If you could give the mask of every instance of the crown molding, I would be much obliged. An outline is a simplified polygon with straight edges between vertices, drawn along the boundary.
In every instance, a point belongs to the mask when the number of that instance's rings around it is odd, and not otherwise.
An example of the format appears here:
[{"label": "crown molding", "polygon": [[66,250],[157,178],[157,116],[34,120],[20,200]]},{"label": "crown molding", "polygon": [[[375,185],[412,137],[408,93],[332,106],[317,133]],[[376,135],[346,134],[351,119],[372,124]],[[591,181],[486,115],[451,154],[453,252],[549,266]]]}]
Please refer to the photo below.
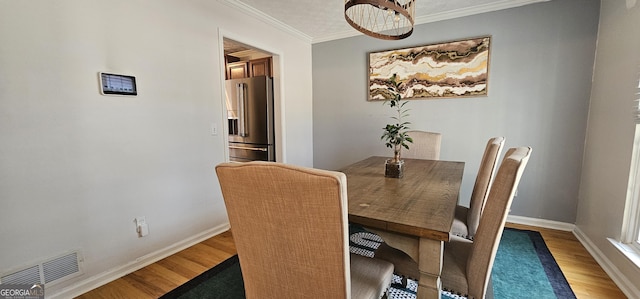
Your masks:
[{"label": "crown molding", "polygon": [[541,2],[547,2],[552,0],[501,0],[503,1],[493,2],[488,4],[480,5],[433,14],[417,17],[415,21],[415,25],[421,24],[469,16],[479,14],[496,11],[518,7]]},{"label": "crown molding", "polygon": [[[313,44],[323,42],[363,35],[363,34],[354,29],[321,36],[314,38],[268,15],[263,12],[252,7],[238,0],[218,0],[219,2],[234,8],[251,16],[275,27],[302,40]],[[415,25],[423,24],[452,19],[501,10],[542,2],[547,2],[552,0],[503,0],[497,2],[444,12],[417,17],[415,21]]]},{"label": "crown molding", "polygon": [[[504,0],[496,2],[460,9],[417,17],[416,16],[415,25],[417,25],[446,20],[469,16],[479,14],[496,11],[518,7],[541,2],[547,2],[552,0]],[[312,43],[317,43],[351,37],[360,35],[364,35],[356,30],[350,30],[328,35],[320,36],[312,39]]]},{"label": "crown molding", "polygon": [[252,7],[237,0],[218,0],[219,2],[237,9],[257,19],[265,22],[270,25],[271,25],[306,42],[311,43],[312,39],[309,35],[305,34],[298,30]]},{"label": "crown molding", "polygon": [[326,35],[321,36],[312,39],[312,44],[323,42],[330,41],[357,36],[365,36],[362,33],[354,29],[352,30],[344,31]]}]

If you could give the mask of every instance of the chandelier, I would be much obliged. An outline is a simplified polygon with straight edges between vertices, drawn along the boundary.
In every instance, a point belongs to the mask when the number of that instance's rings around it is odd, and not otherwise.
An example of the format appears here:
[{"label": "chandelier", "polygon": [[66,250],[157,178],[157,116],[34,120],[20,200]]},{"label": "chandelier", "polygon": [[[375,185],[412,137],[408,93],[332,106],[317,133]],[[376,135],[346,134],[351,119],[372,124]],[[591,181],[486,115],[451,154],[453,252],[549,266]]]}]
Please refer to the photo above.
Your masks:
[{"label": "chandelier", "polygon": [[405,38],[411,35],[413,31],[415,8],[415,0],[345,0],[345,19],[355,29],[367,35],[377,38],[388,40],[397,40]]}]

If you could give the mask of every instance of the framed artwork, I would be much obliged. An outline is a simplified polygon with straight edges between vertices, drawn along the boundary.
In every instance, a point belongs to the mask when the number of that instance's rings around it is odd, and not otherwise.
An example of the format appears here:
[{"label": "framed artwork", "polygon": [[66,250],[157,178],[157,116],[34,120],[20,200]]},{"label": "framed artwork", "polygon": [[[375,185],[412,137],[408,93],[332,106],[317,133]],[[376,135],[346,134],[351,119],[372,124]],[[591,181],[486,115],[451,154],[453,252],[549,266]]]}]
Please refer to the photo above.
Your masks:
[{"label": "framed artwork", "polygon": [[[488,72],[490,52],[490,36],[432,44],[423,46],[369,53],[369,101],[392,99],[398,92],[403,99],[422,99],[487,96],[488,86]],[[394,90],[391,78],[400,84],[399,90]]]}]

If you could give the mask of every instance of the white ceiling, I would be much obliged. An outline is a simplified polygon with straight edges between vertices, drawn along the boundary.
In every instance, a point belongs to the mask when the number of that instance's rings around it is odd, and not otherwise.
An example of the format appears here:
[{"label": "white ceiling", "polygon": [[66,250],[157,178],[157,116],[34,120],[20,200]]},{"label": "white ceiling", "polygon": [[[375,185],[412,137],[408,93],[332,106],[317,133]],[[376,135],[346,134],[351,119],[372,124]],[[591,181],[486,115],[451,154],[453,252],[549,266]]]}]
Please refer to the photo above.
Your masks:
[{"label": "white ceiling", "polygon": [[[344,18],[344,0],[218,0],[242,10],[249,14],[262,19],[276,26],[289,31],[313,43],[353,36],[361,34],[347,24]],[[549,0],[416,0],[416,12],[415,23],[420,24],[505,9]]]}]

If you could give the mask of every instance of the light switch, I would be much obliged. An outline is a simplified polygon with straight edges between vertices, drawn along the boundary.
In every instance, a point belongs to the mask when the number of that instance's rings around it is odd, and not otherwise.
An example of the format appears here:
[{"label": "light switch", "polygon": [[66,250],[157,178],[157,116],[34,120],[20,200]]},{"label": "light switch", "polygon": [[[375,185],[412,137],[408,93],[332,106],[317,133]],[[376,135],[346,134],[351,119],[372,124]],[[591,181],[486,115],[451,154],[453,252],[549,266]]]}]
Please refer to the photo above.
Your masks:
[{"label": "light switch", "polygon": [[217,125],[216,123],[211,123],[211,135],[216,136],[217,136],[218,132]]}]

